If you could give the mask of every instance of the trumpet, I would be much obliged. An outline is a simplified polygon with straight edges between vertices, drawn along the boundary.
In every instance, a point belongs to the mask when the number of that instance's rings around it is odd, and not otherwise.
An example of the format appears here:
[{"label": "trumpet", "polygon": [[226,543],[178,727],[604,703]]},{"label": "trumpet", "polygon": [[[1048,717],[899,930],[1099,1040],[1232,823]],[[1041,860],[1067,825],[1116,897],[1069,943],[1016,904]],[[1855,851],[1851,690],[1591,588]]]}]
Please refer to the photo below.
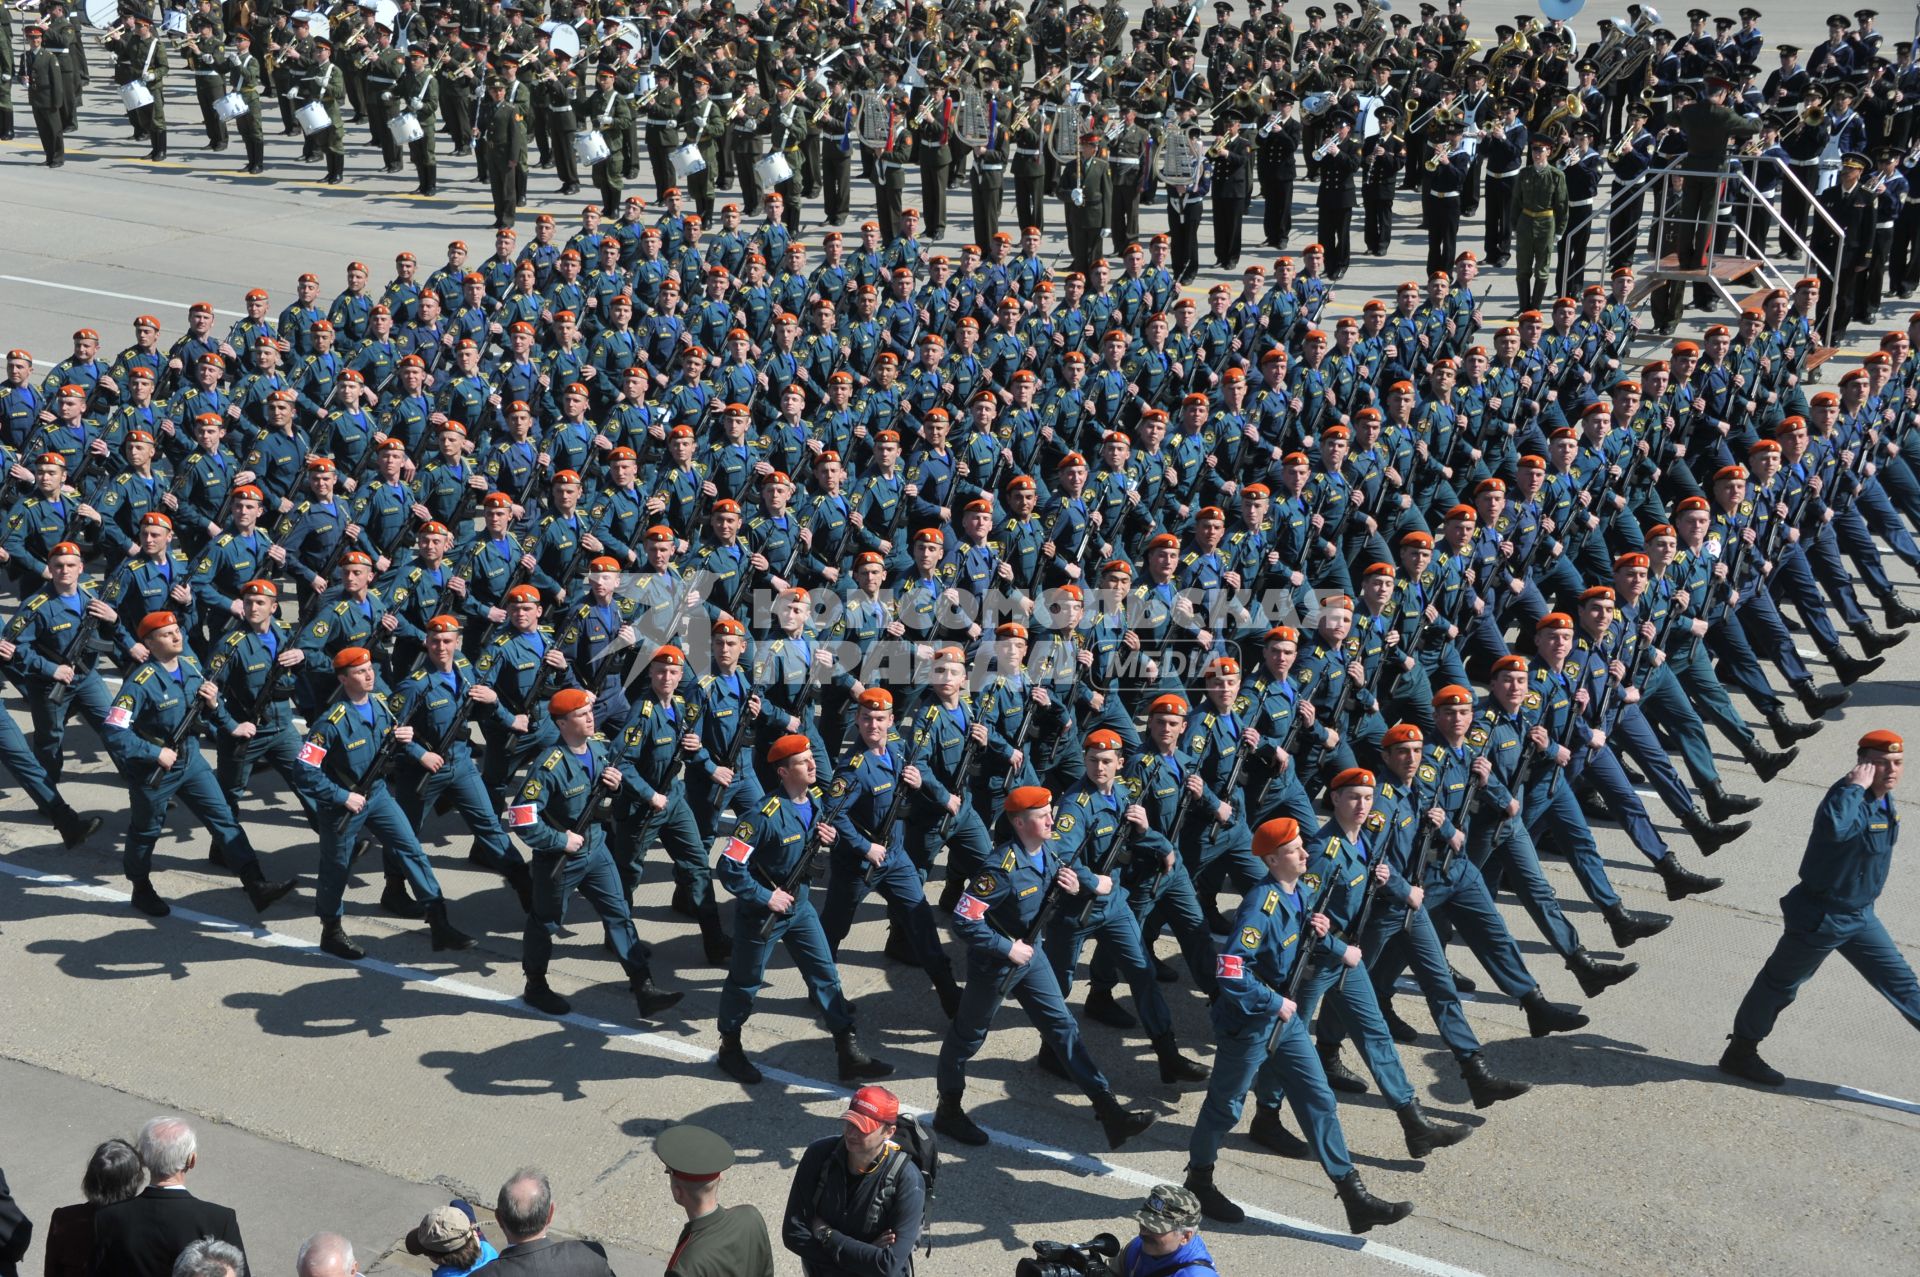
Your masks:
[{"label": "trumpet", "polygon": [[1316,162],[1325,159],[1336,151],[1340,146],[1342,138],[1336,133],[1324,143],[1314,152],[1313,157]]},{"label": "trumpet", "polygon": [[[1635,139],[1632,134],[1624,134],[1617,142],[1603,153],[1607,163],[1615,163],[1624,156],[1633,146]],[[1757,149],[1750,153],[1758,154]]]},{"label": "trumpet", "polygon": [[750,99],[743,95],[735,100],[725,118],[726,123],[731,123],[738,119],[747,106]]}]

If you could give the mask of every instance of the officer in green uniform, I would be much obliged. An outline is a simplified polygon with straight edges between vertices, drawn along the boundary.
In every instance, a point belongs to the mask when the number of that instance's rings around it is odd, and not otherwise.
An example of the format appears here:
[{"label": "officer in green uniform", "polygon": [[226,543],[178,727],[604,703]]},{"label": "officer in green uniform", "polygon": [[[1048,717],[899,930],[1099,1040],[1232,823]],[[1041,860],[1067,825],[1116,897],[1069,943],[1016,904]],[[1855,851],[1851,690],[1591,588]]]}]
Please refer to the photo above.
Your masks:
[{"label": "officer in green uniform", "polygon": [[[26,29],[27,48],[22,56],[20,67],[27,85],[28,101],[41,142],[46,166],[56,168],[64,165],[64,137],[61,112],[66,76],[66,69],[60,55],[44,47],[42,27],[29,25]],[[10,98],[0,99],[0,136],[11,137],[11,113]],[[0,94],[11,94],[11,80],[0,85]]]},{"label": "officer in green uniform", "polygon": [[237,31],[233,38],[233,47],[226,52],[223,63],[224,91],[241,95],[248,105],[247,112],[232,122],[243,144],[247,158],[245,173],[257,175],[264,172],[264,145],[260,114],[260,92],[262,69],[259,61],[251,52],[252,36],[244,31]]},{"label": "officer in green uniform", "polygon": [[1093,260],[1101,255],[1102,241],[1108,225],[1113,183],[1108,161],[1100,154],[1100,135],[1089,132],[1081,136],[1079,157],[1061,176],[1065,185],[1066,215],[1071,261],[1070,270],[1091,275]]},{"label": "officer in green uniform", "polygon": [[402,53],[393,45],[393,33],[387,25],[375,27],[375,44],[369,48],[364,48],[358,61],[363,85],[362,95],[365,112],[372,138],[381,150],[385,173],[400,173],[402,161],[401,149],[391,130],[391,121],[403,110],[397,86],[404,68]]},{"label": "officer in green uniform", "polygon": [[1553,142],[1536,136],[1529,143],[1529,165],[1514,179],[1510,223],[1514,227],[1521,311],[1538,309],[1547,288],[1560,228],[1567,224],[1569,208],[1565,174],[1551,163]]},{"label": "officer in green uniform", "polygon": [[108,41],[107,48],[115,54],[115,81],[118,86],[138,82],[145,84],[152,96],[152,103],[129,113],[136,140],[150,141],[149,160],[165,160],[167,151],[164,100],[164,79],[168,64],[167,50],[154,34],[151,18],[137,16],[131,19],[128,31]]},{"label": "officer in green uniform", "polygon": [[633,129],[632,102],[617,88],[617,74],[615,68],[603,66],[597,70],[595,87],[584,96],[580,104],[579,117],[581,127],[600,132],[609,145],[609,155],[592,166],[590,177],[601,197],[603,215],[610,218],[618,215],[623,189],[622,139]]},{"label": "officer in green uniform", "polygon": [[440,112],[441,90],[439,79],[428,72],[426,48],[416,43],[407,53],[406,68],[401,74],[395,87],[396,103],[402,109],[413,114],[421,126],[424,136],[409,144],[409,157],[420,181],[414,193],[432,197],[437,191],[437,120]]},{"label": "officer in green uniform", "polygon": [[495,227],[510,228],[514,226],[518,200],[517,191],[526,160],[527,122],[524,111],[506,99],[507,84],[503,79],[493,78],[488,81],[488,100],[481,144],[492,194]]},{"label": "officer in green uniform", "polygon": [[[676,184],[670,160],[671,151],[681,145],[685,137],[681,124],[683,105],[677,84],[670,76],[662,76],[654,89],[640,96],[637,103],[644,112],[645,147],[657,194]],[[613,189],[617,195],[620,188],[616,185]],[[608,200],[610,209],[614,201]]]},{"label": "officer in green uniform", "polygon": [[[12,140],[15,135],[13,97],[13,78],[17,67],[30,78],[32,71],[16,63],[12,35],[11,20],[0,22],[0,141]],[[31,37],[37,30],[44,41],[44,28],[29,25],[22,37]]]},{"label": "officer in green uniform", "polygon": [[345,139],[341,107],[346,103],[346,82],[341,68],[333,62],[331,41],[316,38],[313,43],[314,57],[307,74],[300,84],[301,102],[319,102],[325,107],[331,124],[324,134],[311,140],[326,156],[326,171],[322,181],[328,184],[338,184],[344,176]]},{"label": "officer in green uniform", "polygon": [[668,1128],[657,1138],[655,1151],[668,1170],[672,1199],[688,1216],[666,1266],[669,1277],[773,1277],[771,1240],[763,1216],[750,1204],[722,1208],[717,1201],[721,1177],[735,1162],[733,1150],[720,1135],[700,1126],[685,1124]]},{"label": "officer in green uniform", "polygon": [[62,55],[65,61],[64,95],[62,105],[64,133],[76,130],[76,113],[82,89],[90,79],[80,25],[70,14],[63,0],[53,0],[44,7],[49,15],[45,25],[45,39],[47,47]]},{"label": "officer in green uniform", "polygon": [[919,168],[922,182],[922,199],[929,237],[936,240],[944,237],[946,218],[946,191],[952,158],[949,129],[937,101],[926,119],[916,125],[913,132],[914,159]]}]

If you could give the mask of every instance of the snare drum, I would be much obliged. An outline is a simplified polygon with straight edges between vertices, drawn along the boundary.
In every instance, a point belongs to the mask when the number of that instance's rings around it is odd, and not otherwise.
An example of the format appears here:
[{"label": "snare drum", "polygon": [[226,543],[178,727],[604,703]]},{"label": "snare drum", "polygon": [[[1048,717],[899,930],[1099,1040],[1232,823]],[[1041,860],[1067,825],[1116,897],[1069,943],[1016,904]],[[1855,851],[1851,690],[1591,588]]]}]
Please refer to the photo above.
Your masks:
[{"label": "snare drum", "polygon": [[685,182],[692,174],[706,171],[707,165],[704,157],[697,144],[689,143],[671,150],[669,158],[677,181]]},{"label": "snare drum", "polygon": [[217,117],[224,122],[230,122],[249,114],[250,104],[241,93],[233,92],[222,96],[215,101],[214,110]]},{"label": "snare drum", "polygon": [[404,147],[421,140],[425,137],[425,130],[415,115],[409,111],[393,116],[389,123],[390,133],[397,145]]},{"label": "snare drum", "polygon": [[152,105],[154,100],[153,95],[145,82],[134,81],[120,86],[118,90],[123,104],[123,109],[129,114]]},{"label": "snare drum", "polygon": [[793,170],[784,153],[773,152],[757,160],[754,165],[754,174],[763,191],[769,191],[793,178]]},{"label": "snare drum", "polygon": [[332,121],[325,105],[316,101],[303,104],[296,112],[296,119],[305,135],[311,135],[326,131],[332,127]]},{"label": "snare drum", "polygon": [[576,130],[573,136],[573,142],[575,157],[578,164],[589,167],[611,158],[611,149],[600,130]]}]

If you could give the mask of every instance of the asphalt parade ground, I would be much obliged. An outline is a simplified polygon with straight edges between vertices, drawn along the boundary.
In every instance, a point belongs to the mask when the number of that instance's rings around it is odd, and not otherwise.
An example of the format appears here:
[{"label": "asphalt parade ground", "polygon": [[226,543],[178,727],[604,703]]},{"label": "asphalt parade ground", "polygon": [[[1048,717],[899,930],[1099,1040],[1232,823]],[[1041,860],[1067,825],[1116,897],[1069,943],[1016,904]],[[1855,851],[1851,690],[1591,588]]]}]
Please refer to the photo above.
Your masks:
[{"label": "asphalt parade ground", "polygon": [[[800,1148],[833,1131],[846,1094],[791,962],[776,958],[744,1042],[769,1079],[749,1091],[712,1067],[720,971],[703,965],[694,927],[670,912],[664,856],[654,856],[635,918],[662,981],[689,993],[667,1020],[643,1027],[583,905],[556,950],[552,982],[577,1008],[557,1022],[518,1004],[521,918],[508,889],[466,865],[467,836],[442,817],[421,832],[460,926],[481,936],[480,948],[451,958],[430,953],[424,927],[377,911],[378,871],[349,891],[347,925],[371,956],[352,965],[319,954],[312,904],[313,841],[277,777],[260,777],[242,816],[272,878],[303,874],[302,889],[257,919],[182,810],[156,853],[156,887],[176,908],[157,924],[131,911],[119,866],[127,788],[84,723],[74,724],[64,791],[107,824],[81,849],[65,852],[17,791],[0,799],[0,1162],[34,1219],[71,1200],[93,1144],[162,1111],[203,1118],[196,1192],[238,1207],[256,1272],[290,1272],[297,1242],[320,1227],[347,1233],[368,1272],[413,1271],[399,1241],[427,1208],[458,1192],[487,1202],[512,1170],[531,1163],[553,1177],[561,1230],[608,1241],[619,1272],[657,1272],[681,1225],[650,1144],[664,1127],[689,1120],[715,1128],[740,1151],[721,1200],[754,1202],[776,1227]],[[1536,1084],[1529,1096],[1476,1113],[1417,996],[1396,1005],[1424,1035],[1401,1055],[1429,1112],[1474,1128],[1472,1138],[1421,1163],[1406,1160],[1396,1118],[1375,1092],[1341,1105],[1342,1124],[1369,1188],[1418,1205],[1405,1223],[1354,1239],[1318,1166],[1274,1158],[1230,1136],[1218,1175],[1250,1220],[1204,1230],[1222,1272],[1497,1273],[1920,1272],[1920,1063],[1911,1029],[1837,958],[1808,985],[1764,1050],[1790,1080],[1779,1093],[1729,1083],[1713,1069],[1738,1001],[1781,930],[1777,900],[1793,881],[1816,805],[1870,727],[1920,734],[1920,641],[1901,646],[1765,791],[1729,749],[1718,760],[1731,790],[1765,795],[1752,832],[1708,860],[1656,809],[1687,865],[1728,879],[1719,891],[1669,906],[1651,869],[1613,825],[1597,832],[1627,906],[1674,915],[1672,929],[1631,949],[1641,973],[1589,1003],[1589,1029],[1534,1041],[1511,1000],[1480,994],[1467,1009],[1495,1070]],[[64,170],[45,171],[32,144],[0,144],[0,337],[53,363],[82,324],[100,329],[109,353],[128,342],[133,314],[155,313],[171,342],[193,301],[210,300],[228,324],[246,287],[268,286],[277,313],[301,270],[317,271],[330,298],[351,259],[370,263],[377,283],[403,248],[432,270],[452,237],[486,255],[488,204],[468,162],[441,155],[445,199],[414,199],[356,148],[345,187],[320,189],[291,139],[269,138],[269,180],[235,175],[241,158],[194,148],[196,112],[175,94],[172,163],[145,163],[101,88],[97,77]],[[1004,1011],[972,1071],[967,1104],[994,1141],[944,1158],[926,1275],[1007,1273],[1035,1240],[1131,1230],[1123,1217],[1154,1182],[1179,1181],[1202,1092],[1160,1086],[1146,1041],[1088,1024],[1089,1045],[1125,1101],[1158,1114],[1153,1130],[1110,1155],[1085,1101],[1031,1066],[1039,1037],[1018,1011]],[[868,1047],[899,1066],[892,1085],[910,1107],[931,1109],[943,1019],[923,975],[882,958],[881,909],[870,903],[842,950],[841,972]],[[1345,314],[1419,271],[1418,203],[1403,199],[1394,257],[1357,260],[1332,310]],[[1920,874],[1898,860],[1878,911],[1909,962],[1920,962]],[[1582,1003],[1577,986],[1510,898],[1502,909],[1550,997]],[[1546,870],[1590,949],[1611,958],[1605,927],[1562,860]],[[1172,1004],[1182,1048],[1211,1059],[1206,1004],[1183,981]],[[1814,9],[1764,21],[1770,38],[1819,39]],[[579,203],[554,199],[551,173],[534,173],[534,207],[571,224]],[[1468,6],[1477,28],[1512,16],[1485,2]],[[961,243],[966,193],[957,191],[947,248]],[[1908,603],[1920,602],[1920,583],[1889,558]],[[871,190],[856,184],[856,217],[870,208]],[[1248,262],[1259,254],[1256,200]],[[1298,192],[1310,233],[1312,189]]]}]

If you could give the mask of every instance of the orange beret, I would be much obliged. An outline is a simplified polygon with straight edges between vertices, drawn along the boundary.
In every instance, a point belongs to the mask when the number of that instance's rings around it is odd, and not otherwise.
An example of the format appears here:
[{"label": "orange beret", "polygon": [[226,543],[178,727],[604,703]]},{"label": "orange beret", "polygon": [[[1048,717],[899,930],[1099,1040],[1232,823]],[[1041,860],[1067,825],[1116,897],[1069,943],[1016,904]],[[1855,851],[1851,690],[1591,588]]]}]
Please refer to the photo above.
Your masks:
[{"label": "orange beret", "polygon": [[573,713],[591,704],[593,699],[590,693],[576,688],[563,688],[552,695],[547,703],[550,717],[557,719]]},{"label": "orange beret", "polygon": [[1262,823],[1254,833],[1252,848],[1257,857],[1268,856],[1300,838],[1300,829],[1296,819],[1282,815]]}]

